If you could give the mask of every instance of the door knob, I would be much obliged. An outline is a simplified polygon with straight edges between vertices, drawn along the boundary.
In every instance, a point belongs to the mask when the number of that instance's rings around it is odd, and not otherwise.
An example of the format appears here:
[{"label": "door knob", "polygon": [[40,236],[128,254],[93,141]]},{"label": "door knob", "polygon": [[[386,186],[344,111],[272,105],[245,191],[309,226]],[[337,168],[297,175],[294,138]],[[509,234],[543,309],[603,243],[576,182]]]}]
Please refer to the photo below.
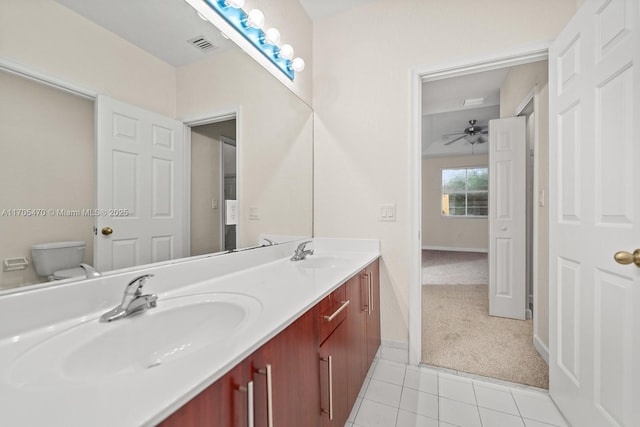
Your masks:
[{"label": "door knob", "polygon": [[110,227],[103,227],[101,231],[103,235],[107,236],[112,234],[113,233],[113,229]]},{"label": "door knob", "polygon": [[619,251],[614,254],[614,260],[620,264],[626,265],[633,263],[640,268],[640,249],[636,249],[633,253],[631,253],[624,251]]}]

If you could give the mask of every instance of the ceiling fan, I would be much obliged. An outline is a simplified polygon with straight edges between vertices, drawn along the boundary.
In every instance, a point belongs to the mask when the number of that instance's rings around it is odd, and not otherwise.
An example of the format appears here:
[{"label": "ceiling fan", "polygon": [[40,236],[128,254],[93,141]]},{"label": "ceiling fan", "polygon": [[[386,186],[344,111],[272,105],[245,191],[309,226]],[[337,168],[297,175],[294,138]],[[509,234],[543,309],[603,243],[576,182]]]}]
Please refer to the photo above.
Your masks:
[{"label": "ceiling fan", "polygon": [[476,126],[476,120],[469,120],[470,126],[464,129],[463,132],[452,133],[443,135],[443,139],[447,139],[455,137],[449,141],[445,142],[444,145],[449,145],[455,142],[464,138],[468,142],[472,145],[476,143],[484,143],[487,141],[484,135],[488,134],[487,126]]}]

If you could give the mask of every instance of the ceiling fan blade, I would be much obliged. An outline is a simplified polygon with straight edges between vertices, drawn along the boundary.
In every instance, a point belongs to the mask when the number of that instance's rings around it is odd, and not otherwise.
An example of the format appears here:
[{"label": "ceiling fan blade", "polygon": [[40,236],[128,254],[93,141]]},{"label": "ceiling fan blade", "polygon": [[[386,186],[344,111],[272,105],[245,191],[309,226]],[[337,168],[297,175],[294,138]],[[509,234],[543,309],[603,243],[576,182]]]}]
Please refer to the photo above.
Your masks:
[{"label": "ceiling fan blade", "polygon": [[465,132],[457,132],[455,133],[450,133],[441,135],[444,137],[447,136],[467,135],[466,134]]},{"label": "ceiling fan blade", "polygon": [[488,130],[484,129],[486,130],[482,130],[481,132],[478,132],[484,135],[488,134]]},{"label": "ceiling fan blade", "polygon": [[463,135],[458,137],[452,140],[445,143],[443,144],[445,145],[449,145],[465,137],[467,135],[465,134]]}]

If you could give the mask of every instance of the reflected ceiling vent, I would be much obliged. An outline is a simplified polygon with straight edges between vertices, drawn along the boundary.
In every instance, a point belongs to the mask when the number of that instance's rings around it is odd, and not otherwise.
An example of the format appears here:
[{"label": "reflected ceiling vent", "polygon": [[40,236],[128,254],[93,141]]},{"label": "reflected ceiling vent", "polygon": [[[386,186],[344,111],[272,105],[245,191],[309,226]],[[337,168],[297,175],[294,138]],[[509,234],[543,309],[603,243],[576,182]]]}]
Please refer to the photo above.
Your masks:
[{"label": "reflected ceiling vent", "polygon": [[213,50],[217,48],[213,43],[202,36],[200,36],[187,40],[187,42],[199,50],[203,52],[208,52]]}]

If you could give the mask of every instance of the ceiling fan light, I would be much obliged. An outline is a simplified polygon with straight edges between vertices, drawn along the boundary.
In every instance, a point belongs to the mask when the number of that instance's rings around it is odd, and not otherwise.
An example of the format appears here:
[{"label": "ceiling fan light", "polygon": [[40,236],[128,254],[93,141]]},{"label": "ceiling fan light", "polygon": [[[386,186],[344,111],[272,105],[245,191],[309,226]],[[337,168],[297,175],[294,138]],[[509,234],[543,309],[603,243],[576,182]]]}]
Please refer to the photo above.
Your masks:
[{"label": "ceiling fan light", "polygon": [[466,139],[469,143],[473,144],[477,142],[481,135],[479,134],[478,134],[467,135]]}]

